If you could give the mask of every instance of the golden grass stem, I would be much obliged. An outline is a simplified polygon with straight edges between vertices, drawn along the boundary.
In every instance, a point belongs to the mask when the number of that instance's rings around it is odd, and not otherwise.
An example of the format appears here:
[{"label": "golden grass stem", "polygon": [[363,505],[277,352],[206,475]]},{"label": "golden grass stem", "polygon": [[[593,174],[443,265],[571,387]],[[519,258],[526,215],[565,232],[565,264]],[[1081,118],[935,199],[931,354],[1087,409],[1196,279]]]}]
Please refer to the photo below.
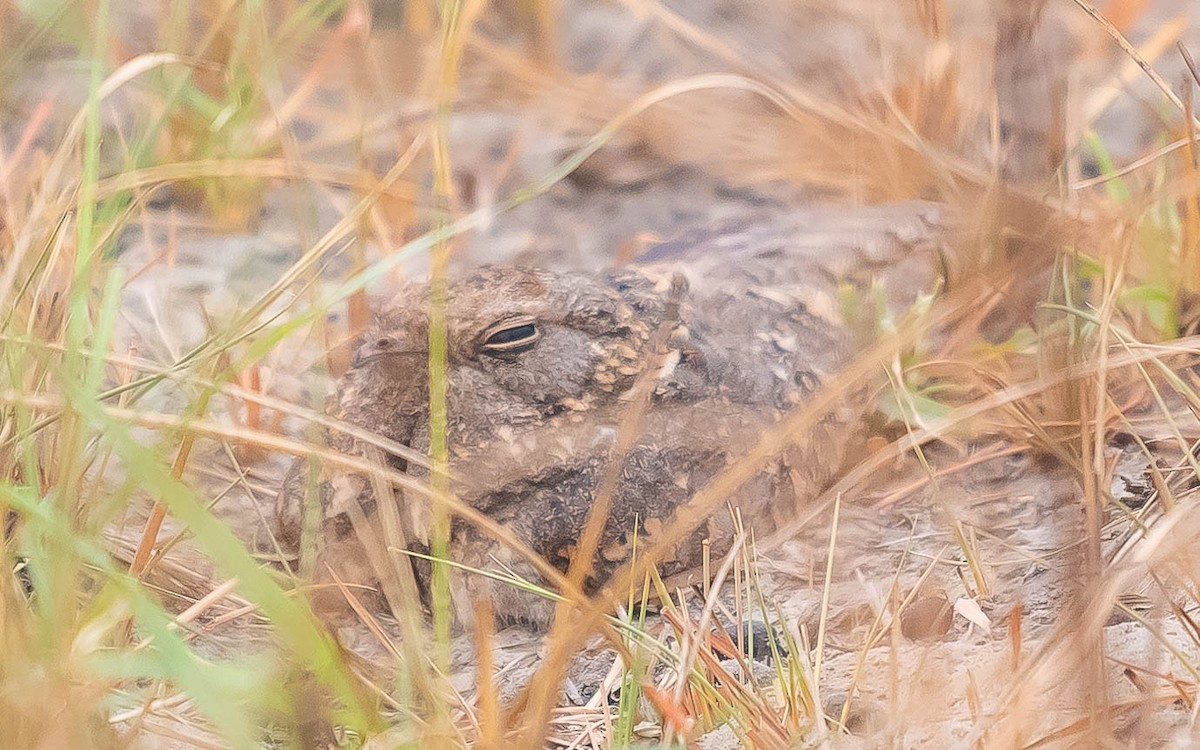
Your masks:
[{"label": "golden grass stem", "polygon": [[474,625],[476,662],[477,710],[480,735],[476,748],[480,750],[500,750],[503,731],[502,727],[498,692],[494,674],[493,639],[495,624],[491,601],[486,598],[479,598],[475,603],[475,621]]},{"label": "golden grass stem", "polygon": [[[130,574],[140,579],[145,572],[167,512],[167,507],[161,502],[155,502],[146,523],[133,559],[130,565]],[[189,431],[184,433],[171,468],[171,475],[176,481],[182,478],[193,448],[196,433]],[[207,409],[208,402],[214,391],[206,388],[197,404],[198,416],[203,416]]]}]

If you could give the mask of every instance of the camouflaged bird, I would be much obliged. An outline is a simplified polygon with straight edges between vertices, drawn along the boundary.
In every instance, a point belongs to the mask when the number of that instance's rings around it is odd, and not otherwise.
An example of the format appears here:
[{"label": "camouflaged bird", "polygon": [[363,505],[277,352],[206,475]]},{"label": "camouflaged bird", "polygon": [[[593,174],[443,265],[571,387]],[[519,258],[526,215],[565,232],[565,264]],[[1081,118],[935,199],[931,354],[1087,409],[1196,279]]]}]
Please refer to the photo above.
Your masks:
[{"label": "camouflaged bird", "polygon": [[[507,528],[526,546],[564,572],[572,559],[626,414],[635,406],[631,391],[645,371],[651,387],[640,431],[624,455],[587,587],[593,590],[629,559],[636,529],[639,545],[647,545],[695,493],[754,443],[758,435],[835,375],[857,343],[837,314],[839,286],[865,287],[884,270],[898,271],[902,282],[889,292],[899,306],[936,281],[929,252],[904,234],[925,238],[933,209],[924,203],[853,211],[839,222],[814,214],[794,214],[770,228],[729,225],[710,228],[652,248],[637,265],[609,273],[570,273],[506,266],[481,267],[450,283],[447,290],[447,397],[451,490],[461,501]],[[329,404],[329,414],[415,451],[386,459],[392,467],[427,480],[426,462],[409,460],[429,453],[429,287],[414,283],[385,306],[363,337]],[[850,407],[832,414],[728,499],[745,526],[762,535],[792,515],[838,470],[857,421]],[[356,505],[369,520],[377,510],[376,486],[366,476],[335,472],[320,483],[323,561],[341,579],[371,586],[375,574],[361,552],[347,509]],[[454,589],[456,614],[467,623],[474,598],[487,595],[501,620],[546,624],[552,603],[473,573],[458,572]],[[508,570],[535,582],[542,580],[528,560],[464,521],[453,523],[450,556],[467,568]],[[705,549],[717,560],[734,539],[735,522],[728,508],[713,514],[659,564],[664,577],[695,570]],[[282,485],[276,504],[284,541],[297,541],[308,471],[300,458]],[[396,491],[410,549],[429,550],[428,499]],[[327,443],[338,451],[365,456],[362,442],[333,429]],[[418,580],[426,580],[427,566],[417,565]]]}]

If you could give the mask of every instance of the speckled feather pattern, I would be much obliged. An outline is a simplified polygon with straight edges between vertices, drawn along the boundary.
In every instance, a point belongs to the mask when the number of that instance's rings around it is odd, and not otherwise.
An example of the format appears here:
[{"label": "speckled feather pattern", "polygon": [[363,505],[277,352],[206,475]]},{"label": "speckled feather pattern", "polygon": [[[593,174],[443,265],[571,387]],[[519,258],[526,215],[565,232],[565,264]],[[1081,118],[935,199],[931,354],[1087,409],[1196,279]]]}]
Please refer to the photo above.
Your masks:
[{"label": "speckled feather pattern", "polygon": [[[760,430],[806,399],[835,373],[854,348],[836,313],[837,284],[852,281],[849,270],[880,264],[876,258],[849,259],[844,248],[796,253],[786,232],[752,238],[702,232],[650,252],[651,261],[603,274],[564,273],[517,267],[482,267],[452,282],[448,290],[448,399],[452,489],[464,501],[510,528],[524,543],[564,571],[569,564],[628,405],[629,390],[644,367],[657,367],[645,428],[625,460],[588,586],[598,585],[629,557],[635,526],[644,545],[691,496],[751,444]],[[423,452],[428,452],[428,288],[415,283],[398,293],[363,336],[360,363],[342,377],[328,406],[329,413]],[[838,413],[729,499],[755,533],[766,533],[826,483],[842,461],[854,416]],[[457,575],[456,606],[466,617],[473,596],[489,595],[500,619],[545,623],[551,604],[477,576]],[[498,562],[537,580],[529,563],[461,521],[454,523],[451,554],[468,567],[489,568]],[[661,567],[666,576],[696,568],[706,538],[714,555],[722,555],[734,537],[727,511],[696,530]],[[359,478],[336,500],[336,482],[328,478],[321,487],[328,550],[344,548],[351,530],[336,502],[358,502],[369,515],[375,508],[368,482]],[[278,508],[283,536],[294,543],[306,470],[299,460],[280,490]],[[675,318],[665,319],[670,285],[679,273],[689,281]],[[344,452],[362,453],[353,439],[331,432],[329,444]],[[668,325],[667,351],[648,352],[652,332]],[[933,273],[927,270],[909,285],[932,285]],[[859,241],[858,255],[887,255]],[[418,478],[424,469],[407,467]]]}]

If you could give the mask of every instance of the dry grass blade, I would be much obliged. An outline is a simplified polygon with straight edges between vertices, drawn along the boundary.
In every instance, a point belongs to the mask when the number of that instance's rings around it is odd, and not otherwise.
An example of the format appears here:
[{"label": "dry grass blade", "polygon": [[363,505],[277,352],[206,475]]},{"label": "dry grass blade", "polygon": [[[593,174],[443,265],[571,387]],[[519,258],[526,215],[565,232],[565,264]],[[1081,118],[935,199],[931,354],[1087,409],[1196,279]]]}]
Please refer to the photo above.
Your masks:
[{"label": "dry grass blade", "polygon": [[[130,567],[130,573],[138,578],[143,574],[149,561],[167,511],[163,503],[156,503],[152,509]],[[177,480],[181,479],[188,462],[194,442],[194,433],[188,433],[183,436],[171,469],[173,477]],[[202,416],[207,407],[207,398],[203,398],[198,407]]]},{"label": "dry grass blade", "polygon": [[1182,42],[1177,42],[1177,48],[1195,82],[1200,86],[1200,71],[1190,52]]},{"label": "dry grass blade", "polygon": [[[1085,0],[1072,0],[1076,5],[1099,24],[1105,31],[1118,45],[1126,55],[1136,63],[1158,88],[1165,98],[1169,101],[1182,113],[1186,109],[1182,101],[1169,84],[1155,71],[1151,65],[1126,38],[1117,27],[1112,24],[1095,6]],[[1193,119],[1193,126],[1200,126],[1200,120]]]}]

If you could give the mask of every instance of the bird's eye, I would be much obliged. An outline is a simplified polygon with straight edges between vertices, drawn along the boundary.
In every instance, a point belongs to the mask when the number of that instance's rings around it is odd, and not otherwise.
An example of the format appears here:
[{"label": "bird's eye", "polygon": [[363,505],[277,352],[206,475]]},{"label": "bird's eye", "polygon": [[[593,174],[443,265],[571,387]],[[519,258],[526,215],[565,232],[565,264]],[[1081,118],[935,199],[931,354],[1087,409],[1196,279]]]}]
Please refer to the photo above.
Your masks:
[{"label": "bird's eye", "polygon": [[541,336],[534,321],[507,322],[501,327],[494,328],[485,336],[482,346],[482,352],[493,355],[500,355],[517,353],[531,348]]}]

